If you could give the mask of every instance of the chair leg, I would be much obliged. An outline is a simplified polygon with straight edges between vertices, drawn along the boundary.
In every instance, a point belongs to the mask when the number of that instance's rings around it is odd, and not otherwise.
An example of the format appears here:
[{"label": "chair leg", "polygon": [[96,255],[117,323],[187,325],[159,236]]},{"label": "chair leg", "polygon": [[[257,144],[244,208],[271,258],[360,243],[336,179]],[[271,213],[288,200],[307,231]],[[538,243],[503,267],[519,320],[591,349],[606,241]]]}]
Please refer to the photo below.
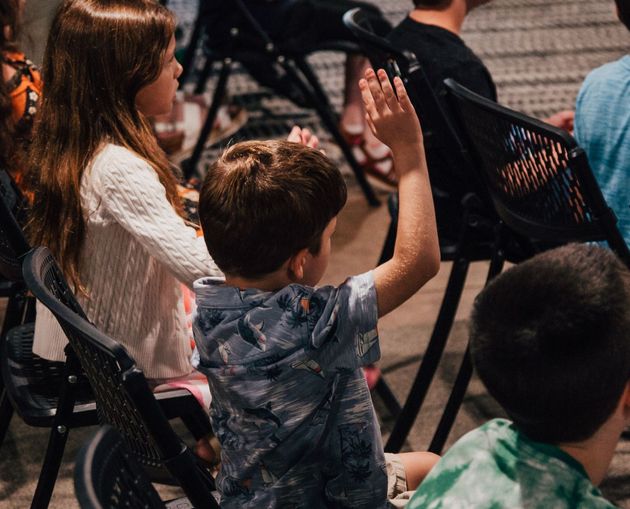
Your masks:
[{"label": "chair leg", "polygon": [[200,406],[199,412],[195,412],[183,414],[180,418],[196,440],[198,440],[206,436],[212,432],[212,430],[208,423],[208,417]]},{"label": "chair leg", "polygon": [[200,4],[194,26],[189,43],[184,54],[181,64],[183,68],[182,74],[180,78],[180,88],[182,88],[190,74],[195,55],[198,45],[200,37],[202,33],[202,29],[205,19],[202,12],[203,8],[203,4]]},{"label": "chair leg", "polygon": [[470,262],[467,257],[460,254],[454,261],[440,309],[429,343],[408,396],[398,417],[385,447],[385,451],[395,453],[399,452],[406,439],[411,428],[420,410],[436,371],[451,329],[464,286]]},{"label": "chair leg", "polygon": [[213,59],[207,58],[205,62],[201,73],[198,78],[196,86],[193,93],[197,95],[203,94],[214,63]]},{"label": "chair leg", "polygon": [[210,134],[219,108],[227,87],[231,70],[232,62],[230,59],[225,59],[223,62],[216,88],[213,97],[212,103],[209,109],[206,119],[199,136],[191,157],[182,163],[182,169],[186,178],[191,177],[195,171],[205,145],[206,141]]},{"label": "chair leg", "polygon": [[6,389],[5,390],[3,386],[0,390],[0,447],[1,447],[9,427],[10,423],[13,413],[13,408],[9,400]]},{"label": "chair leg", "polygon": [[[468,345],[451,393],[428,450],[433,453],[440,454],[447,440],[459,410],[463,402],[464,397],[472,376],[473,369]],[[500,273],[504,264],[503,252],[499,249],[495,253],[492,258],[484,287],[488,285],[490,281]]]},{"label": "chair leg", "polygon": [[[282,64],[284,69],[289,77],[301,90],[310,101],[317,112],[319,117],[342,151],[354,174],[368,202],[372,206],[378,206],[380,203],[366,177],[362,167],[358,163],[350,147],[340,132],[337,119],[331,108],[326,103],[322,103],[318,98],[325,94],[313,71],[310,70],[310,75],[306,74],[305,77],[308,81],[308,86],[302,79],[290,62],[285,60]],[[296,65],[300,68],[303,66],[310,69],[306,61],[296,61]]]},{"label": "chair leg", "polygon": [[31,505],[31,509],[47,509],[57,479],[59,468],[62,460],[69,431],[68,421],[73,411],[76,398],[76,386],[77,376],[80,371],[80,364],[68,346],[66,350],[67,359],[64,368],[64,379],[60,388],[57,409],[53,421],[48,444],[35,493]]},{"label": "chair leg", "polygon": [[57,478],[67,439],[68,431],[67,427],[61,425],[52,427],[50,435],[36,490],[31,505],[31,509],[44,509],[48,507]]},{"label": "chair leg", "polygon": [[395,418],[397,417],[401,410],[400,404],[389,386],[381,376],[376,385],[374,389],[381,399],[389,412]]}]

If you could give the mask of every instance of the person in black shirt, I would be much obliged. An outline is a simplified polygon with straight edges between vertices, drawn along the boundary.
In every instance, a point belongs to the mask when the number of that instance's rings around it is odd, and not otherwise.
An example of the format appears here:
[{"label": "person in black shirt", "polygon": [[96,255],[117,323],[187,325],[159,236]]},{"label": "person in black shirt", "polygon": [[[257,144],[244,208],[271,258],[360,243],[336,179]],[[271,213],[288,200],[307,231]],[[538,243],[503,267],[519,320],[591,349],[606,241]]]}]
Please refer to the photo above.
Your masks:
[{"label": "person in black shirt", "polygon": [[490,0],[414,0],[415,8],[403,21],[390,32],[388,38],[395,47],[411,51],[416,55],[436,93],[442,88],[444,79],[451,78],[473,91],[489,99],[497,101],[496,88],[489,71],[480,59],[464,42],[459,35],[466,15],[475,7]]},{"label": "person in black shirt", "polygon": [[[481,60],[465,43],[459,35],[466,17],[470,11],[491,0],[414,0],[415,9],[398,25],[386,37],[396,48],[413,52],[417,58],[438,98],[442,97],[445,78],[452,78],[467,88],[480,95],[493,101],[497,101],[497,91],[490,72]],[[427,146],[427,157],[432,186],[440,238],[456,239],[459,233],[462,217],[461,199],[469,191],[454,172],[444,167],[447,163],[438,151],[433,151]],[[546,119],[545,122],[567,130],[573,130],[573,111],[562,111]],[[423,118],[423,124],[428,124],[431,119]]]}]

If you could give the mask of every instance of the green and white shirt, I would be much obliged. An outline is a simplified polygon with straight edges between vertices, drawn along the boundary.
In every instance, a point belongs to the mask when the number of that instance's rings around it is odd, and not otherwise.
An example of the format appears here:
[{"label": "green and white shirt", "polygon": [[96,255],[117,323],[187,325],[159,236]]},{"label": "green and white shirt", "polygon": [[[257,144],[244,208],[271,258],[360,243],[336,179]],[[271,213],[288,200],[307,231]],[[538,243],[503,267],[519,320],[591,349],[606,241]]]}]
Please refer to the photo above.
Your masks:
[{"label": "green and white shirt", "polygon": [[510,421],[503,419],[494,419],[464,436],[447,452],[422,483],[408,505],[407,509],[463,509],[467,508],[482,509],[518,508],[537,509],[572,509],[576,508],[605,509],[615,508],[590,481],[582,465],[567,453],[552,445],[533,441],[518,431]]}]

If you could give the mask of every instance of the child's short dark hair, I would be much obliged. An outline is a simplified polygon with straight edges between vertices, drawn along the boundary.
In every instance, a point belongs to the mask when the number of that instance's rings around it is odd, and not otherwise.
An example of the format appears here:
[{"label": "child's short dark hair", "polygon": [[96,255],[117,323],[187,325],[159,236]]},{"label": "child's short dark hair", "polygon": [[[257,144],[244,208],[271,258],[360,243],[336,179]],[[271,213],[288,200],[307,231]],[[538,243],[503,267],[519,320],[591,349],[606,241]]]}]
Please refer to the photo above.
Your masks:
[{"label": "child's short dark hair", "polygon": [[224,273],[249,278],[260,277],[276,270],[293,255],[305,247],[315,254],[319,252],[321,235],[332,218],[336,216],[345,204],[347,196],[345,183],[337,167],[319,151],[294,143],[283,141],[250,141],[237,144],[227,149],[209,169],[201,190],[199,208],[200,220],[208,250],[217,265]]},{"label": "child's short dark hair", "polygon": [[615,0],[618,12],[618,16],[620,20],[625,26],[630,31],[630,0]]},{"label": "child's short dark hair", "polygon": [[502,406],[518,428],[532,439],[549,443],[559,443],[585,440],[594,434],[613,412],[630,377],[630,272],[611,251],[595,246],[572,244],[539,255],[507,271],[490,284],[476,299],[471,320],[471,355],[476,371],[490,393]]}]

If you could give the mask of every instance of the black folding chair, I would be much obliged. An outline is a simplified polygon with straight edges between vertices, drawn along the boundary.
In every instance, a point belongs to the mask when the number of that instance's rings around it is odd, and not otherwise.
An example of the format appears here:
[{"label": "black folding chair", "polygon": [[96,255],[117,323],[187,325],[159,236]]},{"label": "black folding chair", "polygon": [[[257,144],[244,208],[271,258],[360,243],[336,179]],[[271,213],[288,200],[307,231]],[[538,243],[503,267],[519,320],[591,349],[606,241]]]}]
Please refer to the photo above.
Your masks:
[{"label": "black folding chair", "polygon": [[0,170],[0,274],[12,284],[0,339],[0,369],[3,385],[0,400],[0,440],[4,438],[14,411],[22,418],[25,423],[32,426],[50,428],[50,435],[32,504],[34,508],[47,507],[53,490],[70,428],[96,424],[97,420],[95,407],[89,386],[74,363],[51,362],[34,355],[32,351],[34,324],[34,300],[27,297],[21,270],[22,259],[30,248],[17,219],[25,206],[24,200],[8,174]]},{"label": "black folding chair", "polygon": [[[606,241],[626,265],[630,267],[630,251],[616,225],[617,218],[605,201],[590,169],[586,155],[567,132],[497,104],[474,93],[449,79],[445,81],[451,105],[468,143],[470,150],[501,220],[512,230],[530,240],[529,246],[536,252],[551,244],[557,245],[573,242]],[[472,374],[472,363],[467,349],[450,396],[430,448],[433,452],[443,447],[462,402]]]},{"label": "black folding chair", "polygon": [[[2,278],[0,282],[0,296],[8,299],[4,319],[1,327],[0,338],[5,338],[8,331],[26,320],[25,314],[27,305],[26,296],[22,282],[20,257],[28,251],[29,246],[16,219],[14,214],[20,207],[20,195],[7,171],[0,170],[0,274]],[[0,377],[0,447],[4,439],[13,413],[13,409],[3,382]]]},{"label": "black folding chair", "polygon": [[112,427],[105,425],[100,428],[92,439],[81,448],[76,460],[74,480],[76,496],[81,509],[128,509],[132,508],[145,509],[187,509],[192,507],[187,499],[178,499],[164,503],[148,478],[146,473],[127,448],[121,435]]},{"label": "black folding chair", "polygon": [[100,421],[114,426],[123,436],[127,445],[136,458],[155,479],[166,480],[162,472],[165,468],[183,489],[189,499],[197,509],[213,509],[219,507],[213,496],[214,482],[209,472],[198,463],[192,453],[175,433],[168,422],[169,418],[180,417],[198,439],[209,434],[211,430],[207,416],[194,397],[186,390],[153,394],[142,372],[121,345],[102,333],[87,321],[49,250],[45,248],[36,248],[26,255],[23,266],[24,278],[29,289],[57,318],[94,391]]},{"label": "black folding chair", "polygon": [[[404,405],[398,414],[385,448],[389,452],[399,452],[421,408],[437,369],[453,324],[470,265],[473,261],[490,260],[487,282],[502,270],[506,253],[503,244],[510,247],[507,257],[514,261],[519,255],[512,242],[502,241],[502,247],[498,249],[498,238],[509,234],[501,229],[499,220],[473,166],[466,149],[418,61],[413,53],[396,49],[390,42],[372,32],[367,18],[360,9],[354,9],[345,13],[344,22],[357,38],[362,48],[374,67],[385,69],[390,77],[399,76],[403,81],[421,121],[426,152],[430,164],[432,156],[443,161],[442,167],[451,174],[451,178],[467,190],[461,202],[462,217],[459,235],[454,240],[440,236],[441,261],[453,261],[449,278],[437,319],[424,355]],[[383,263],[393,255],[397,224],[397,196],[393,194],[390,198],[391,223],[379,262]],[[381,388],[379,393],[391,400],[390,391]],[[395,408],[390,402],[387,407]]]},{"label": "black folding chair", "polygon": [[[306,48],[292,48],[272,40],[248,9],[243,0],[236,0],[222,5],[215,0],[200,3],[199,10],[189,45],[183,60],[184,74],[180,81],[184,81],[192,66],[199,41],[204,40],[205,64],[197,82],[196,93],[202,93],[215,62],[221,62],[221,68],[210,108],[191,157],[182,163],[185,176],[189,177],[194,173],[215,120],[221,101],[225,94],[234,61],[245,64],[266,65],[271,69],[278,68],[286,77],[290,86],[295,88],[303,97],[307,106],[315,109],[322,122],[342,151],[370,205],[377,206],[379,202],[361,167],[356,160],[350,147],[339,130],[337,117],[331,104],[315,73],[307,61],[307,56],[320,51],[340,51],[348,53],[357,53],[359,48],[355,45],[344,41],[338,41]],[[227,42],[216,45],[212,33],[205,33],[211,19],[224,19],[232,25],[226,31],[229,35]],[[284,94],[282,90],[275,91]]]}]

